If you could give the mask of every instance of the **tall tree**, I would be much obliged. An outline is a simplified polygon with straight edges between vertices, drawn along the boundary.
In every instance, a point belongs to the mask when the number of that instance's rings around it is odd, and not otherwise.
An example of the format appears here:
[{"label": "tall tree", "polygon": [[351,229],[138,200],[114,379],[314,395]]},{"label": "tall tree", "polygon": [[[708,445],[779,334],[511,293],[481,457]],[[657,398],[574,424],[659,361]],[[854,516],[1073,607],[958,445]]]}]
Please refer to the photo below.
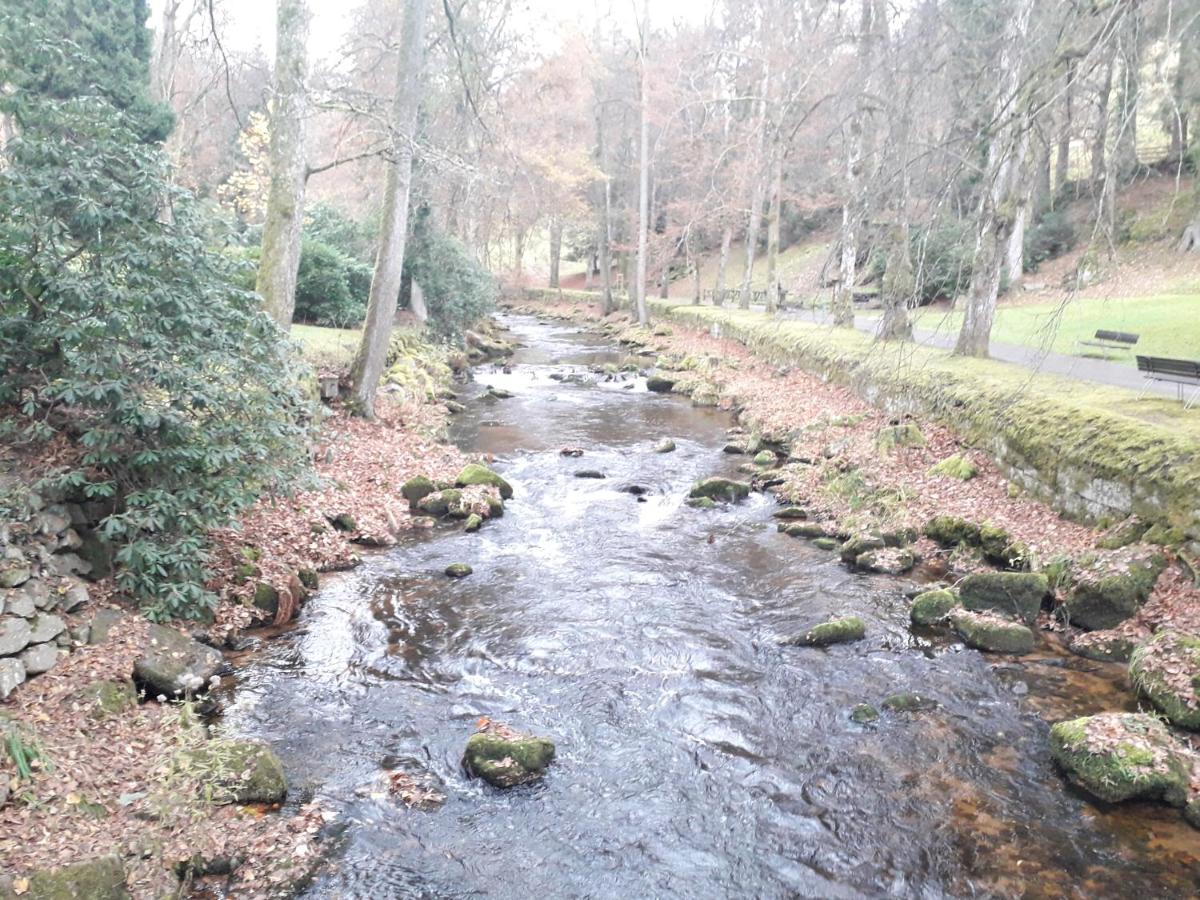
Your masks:
[{"label": "tall tree", "polygon": [[401,283],[408,224],[410,193],[417,121],[423,77],[425,24],[427,0],[406,0],[391,124],[393,139],[392,152],[387,162],[379,243],[362,337],[351,369],[352,397],[358,413],[366,417],[374,417],[376,394],[385,363]]},{"label": "tall tree", "polygon": [[639,50],[638,54],[640,86],[639,95],[639,164],[638,168],[639,192],[637,256],[635,294],[638,323],[646,326],[649,320],[646,299],[647,257],[647,246],[649,226],[649,101],[648,92],[649,84],[647,59],[650,23],[649,12],[649,0],[643,0],[641,20],[639,24]]},{"label": "tall tree", "polygon": [[263,298],[265,310],[285,330],[290,330],[295,303],[296,278],[299,266],[307,169],[305,139],[308,104],[307,96],[308,56],[307,46],[311,15],[306,0],[277,0],[277,19],[275,74],[270,120],[270,178],[256,289]]}]

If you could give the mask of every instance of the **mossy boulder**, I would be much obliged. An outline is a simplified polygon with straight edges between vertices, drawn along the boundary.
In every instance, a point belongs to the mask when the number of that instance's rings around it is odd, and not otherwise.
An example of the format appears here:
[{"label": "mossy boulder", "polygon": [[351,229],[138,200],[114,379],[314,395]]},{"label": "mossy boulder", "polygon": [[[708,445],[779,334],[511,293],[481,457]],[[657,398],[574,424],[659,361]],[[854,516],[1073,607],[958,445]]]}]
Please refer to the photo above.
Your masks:
[{"label": "mossy boulder", "polygon": [[913,624],[921,626],[933,625],[944,620],[954,610],[960,606],[959,599],[953,591],[944,588],[925,591],[917,596],[914,600],[910,612],[910,617]]},{"label": "mossy boulder", "polygon": [[916,565],[917,557],[910,549],[904,548],[887,547],[882,549],[872,550],[859,554],[854,561],[854,565],[858,570],[869,573],[893,575],[901,575],[909,571]]},{"label": "mossy boulder", "polygon": [[883,538],[877,535],[856,535],[843,542],[840,549],[840,555],[843,562],[854,564],[859,556],[870,551],[881,550],[887,546]]},{"label": "mossy boulder", "polygon": [[279,591],[271,585],[264,582],[260,582],[255,585],[252,602],[256,608],[272,615],[278,613],[279,599]]},{"label": "mossy boulder", "polygon": [[222,739],[214,739],[180,755],[180,762],[184,771],[195,778],[209,797],[216,803],[279,803],[287,796],[287,783],[281,762],[268,745],[259,742]]},{"label": "mossy boulder", "polygon": [[717,507],[717,503],[709,497],[698,497],[696,498],[690,498],[685,501],[689,507],[700,509],[713,509]]},{"label": "mossy boulder", "polygon": [[483,517],[473,512],[467,519],[464,525],[464,530],[469,533],[478,531],[482,526],[484,521]]},{"label": "mossy boulder", "polygon": [[508,733],[500,734],[488,732],[481,732],[472,735],[467,743],[462,762],[464,768],[471,777],[481,778],[497,788],[508,788],[540,779],[555,756],[555,745],[547,739]]},{"label": "mossy boulder", "polygon": [[929,474],[947,477],[964,481],[974,478],[978,473],[976,466],[967,458],[960,454],[956,454],[942,460],[929,469]]},{"label": "mossy boulder", "polygon": [[1035,641],[1033,632],[1027,627],[992,613],[984,613],[958,610],[950,614],[949,619],[956,633],[970,647],[988,652],[1016,654],[1026,654],[1032,651]]},{"label": "mossy boulder", "polygon": [[778,530],[792,537],[810,539],[826,536],[824,526],[819,523],[798,521],[785,521],[778,524]]},{"label": "mossy boulder", "polygon": [[980,526],[962,518],[948,515],[939,515],[930,520],[923,529],[926,536],[943,546],[947,547],[956,546],[961,544],[976,545],[980,544]]},{"label": "mossy boulder", "polygon": [[1165,558],[1156,553],[1134,555],[1122,566],[1114,568],[1093,566],[1077,573],[1073,584],[1060,608],[1071,624],[1089,630],[1102,630],[1112,628],[1134,615],[1149,596],[1159,576],[1166,566]]},{"label": "mossy boulder", "polygon": [[306,590],[315,591],[319,589],[319,576],[316,570],[309,568],[302,568],[297,571],[297,577],[301,584]]},{"label": "mossy boulder", "polygon": [[858,724],[868,724],[876,721],[879,717],[879,711],[874,707],[866,703],[854,706],[850,714],[850,720]]},{"label": "mossy boulder", "polygon": [[1050,591],[1046,576],[1038,573],[986,572],[968,575],[959,583],[959,593],[963,606],[968,610],[978,612],[992,611],[1022,619],[1028,624],[1035,621],[1043,600]]},{"label": "mossy boulder", "polygon": [[463,487],[483,485],[496,488],[504,500],[511,499],[513,495],[513,489],[509,482],[492,470],[482,465],[473,463],[467,465],[458,475],[455,481],[455,487]]},{"label": "mossy boulder", "polygon": [[411,478],[402,485],[401,494],[409,503],[411,509],[416,509],[422,499],[437,490],[436,485],[427,477],[422,475]]},{"label": "mossy boulder", "polygon": [[169,697],[206,688],[208,680],[220,671],[224,663],[221,654],[216,650],[190,638],[171,628],[160,625],[150,625],[148,632],[149,643],[142,655],[135,661],[134,672],[137,679],[146,684],[151,694],[162,694]]},{"label": "mossy boulder", "polygon": [[834,551],[840,549],[841,543],[836,538],[830,537],[819,537],[812,540],[813,546],[819,549],[827,551]]},{"label": "mossy boulder", "polygon": [[359,529],[354,517],[348,513],[340,513],[329,517],[330,524],[337,530],[343,532],[355,532]]},{"label": "mossy boulder", "polygon": [[772,517],[783,520],[804,520],[808,518],[808,512],[804,507],[794,506],[786,506],[779,509],[772,513]]},{"label": "mossy boulder", "polygon": [[54,870],[32,872],[27,876],[28,886],[18,894],[15,889],[0,887],[0,898],[27,900],[127,900],[132,896],[126,886],[126,874],[120,858],[116,854],[88,860]]},{"label": "mossy boulder", "polygon": [[919,427],[913,423],[904,423],[896,425],[886,426],[878,431],[876,437],[876,448],[882,453],[890,453],[899,448],[918,448],[926,446],[926,441]]},{"label": "mossy boulder", "polygon": [[777,459],[774,453],[768,450],[760,450],[754,457],[752,461],[756,466],[763,467],[773,466],[776,463]]},{"label": "mossy boulder", "polygon": [[453,563],[445,567],[444,574],[453,578],[464,578],[474,573],[472,568],[469,564],[461,563]]},{"label": "mossy boulder", "polygon": [[881,704],[882,709],[892,712],[919,712],[933,709],[937,707],[937,702],[916,692],[905,691],[893,694],[885,698]]},{"label": "mossy boulder", "polygon": [[1174,737],[1163,723],[1152,715],[1132,713],[1104,713],[1056,723],[1050,730],[1050,755],[1071,781],[1102,801],[1113,803],[1134,799],[1159,800],[1178,806],[1185,804],[1189,779],[1189,768]]},{"label": "mossy boulder", "polygon": [[1145,543],[1162,546],[1177,547],[1186,541],[1186,535],[1181,529],[1159,523],[1150,527],[1141,538]]},{"label": "mossy boulder", "polygon": [[865,635],[865,625],[861,618],[854,616],[849,616],[826,621],[793,638],[789,642],[797,645],[818,647],[861,640]]},{"label": "mossy boulder", "polygon": [[75,695],[88,709],[89,713],[93,718],[102,719],[118,715],[137,706],[137,691],[131,680],[102,680],[85,685]]},{"label": "mossy boulder", "polygon": [[1163,630],[1131,653],[1129,672],[1130,679],[1135,689],[1176,725],[1192,730],[1200,730],[1200,637],[1173,630]]},{"label": "mossy boulder", "polygon": [[689,498],[694,499],[704,498],[734,503],[744,499],[749,495],[751,487],[748,483],[720,477],[710,477],[695,484],[689,492]]},{"label": "mossy boulder", "polygon": [[658,453],[668,453],[676,451],[676,445],[674,441],[670,439],[661,439],[653,448],[653,452]]},{"label": "mossy boulder", "polygon": [[1072,653],[1091,660],[1110,662],[1129,662],[1137,644],[1135,640],[1123,634],[1112,632],[1086,632],[1073,637],[1068,646]]},{"label": "mossy boulder", "polygon": [[461,490],[451,488],[438,491],[427,495],[418,502],[417,507],[420,512],[439,518],[450,516],[463,508],[463,496]]},{"label": "mossy boulder", "polygon": [[1130,517],[1105,530],[1096,540],[1095,545],[1098,549],[1116,550],[1135,543],[1142,539],[1149,528],[1148,524],[1135,517]]}]

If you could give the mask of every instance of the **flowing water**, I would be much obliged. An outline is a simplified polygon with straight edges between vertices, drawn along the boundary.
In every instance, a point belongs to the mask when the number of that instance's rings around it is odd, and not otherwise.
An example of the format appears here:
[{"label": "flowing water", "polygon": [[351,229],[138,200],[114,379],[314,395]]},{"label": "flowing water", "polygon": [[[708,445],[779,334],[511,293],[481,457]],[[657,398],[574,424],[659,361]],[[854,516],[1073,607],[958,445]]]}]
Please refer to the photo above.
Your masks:
[{"label": "flowing water", "polygon": [[[711,512],[683,506],[687,488],[700,477],[733,471],[738,460],[722,453],[730,416],[646,392],[640,380],[598,380],[588,367],[622,359],[601,337],[514,318],[508,323],[523,344],[510,374],[480,369],[468,411],[456,418],[454,438],[466,451],[491,453],[516,492],[503,517],[472,536],[447,526],[418,536],[327,582],[293,628],[252,654],[239,674],[224,720],[233,730],[270,740],[284,762],[296,801],[316,798],[338,811],[344,829],[330,863],[306,891],[310,897],[532,897],[1184,896],[1200,885],[1199,838],[1173,811],[1146,805],[1101,809],[1068,789],[1047,758],[1047,720],[1128,705],[1118,668],[1070,657],[1049,644],[1023,659],[988,658],[936,635],[911,635],[903,592],[912,582],[852,574],[831,554],[775,532],[768,496]],[[466,778],[459,765],[463,745],[482,715],[554,739],[559,754],[543,782],[503,792]],[[832,615],[854,613],[867,621],[867,640],[824,650],[781,646],[779,640]],[[436,782],[447,801],[432,812],[409,808],[382,789],[385,764]],[[849,721],[850,708],[907,689],[938,701],[930,712],[888,714],[866,727]],[[442,568],[460,560],[475,567],[471,578],[448,580]],[[511,400],[480,399],[485,383],[513,391]],[[663,436],[676,440],[677,452],[657,455],[651,448]],[[605,480],[575,478],[579,469],[601,470]],[[564,445],[584,448],[580,460],[559,455]],[[586,376],[583,384],[553,380],[550,374]],[[620,489],[635,484],[648,489],[641,499]]]}]

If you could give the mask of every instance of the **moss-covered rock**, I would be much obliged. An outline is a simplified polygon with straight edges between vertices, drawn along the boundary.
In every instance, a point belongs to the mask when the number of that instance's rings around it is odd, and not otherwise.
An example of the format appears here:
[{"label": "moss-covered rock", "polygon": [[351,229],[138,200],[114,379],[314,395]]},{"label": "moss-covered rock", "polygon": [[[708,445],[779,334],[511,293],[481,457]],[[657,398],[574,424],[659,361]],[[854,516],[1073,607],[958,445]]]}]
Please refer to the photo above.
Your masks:
[{"label": "moss-covered rock", "polygon": [[255,585],[252,601],[253,605],[260,610],[272,615],[277,614],[279,603],[279,591],[271,585],[264,582],[260,582]]},{"label": "moss-covered rock", "polygon": [[1043,574],[1033,573],[985,572],[969,575],[959,583],[959,593],[963,606],[970,611],[992,611],[1022,619],[1027,623],[1033,623],[1049,590],[1048,582]]},{"label": "moss-covered rock", "polygon": [[870,551],[883,549],[887,545],[882,537],[877,535],[856,535],[843,542],[840,548],[840,554],[842,561],[851,564],[855,563],[859,556]]},{"label": "moss-covered rock", "polygon": [[469,533],[477,531],[481,528],[484,521],[483,517],[473,512],[467,519],[464,525],[464,530]]},{"label": "moss-covered rock", "polygon": [[354,517],[348,513],[340,513],[329,517],[330,524],[337,530],[343,532],[356,532],[358,529],[357,523]]},{"label": "moss-covered rock", "polygon": [[783,520],[804,520],[808,518],[808,511],[802,507],[792,505],[780,508],[772,513],[772,517]]},{"label": "moss-covered rock", "polygon": [[1100,549],[1114,550],[1122,548],[1141,540],[1148,530],[1148,524],[1136,517],[1129,517],[1104,531],[1096,540],[1095,546]]},{"label": "moss-covered rock", "polygon": [[1186,536],[1182,529],[1158,523],[1148,528],[1141,539],[1146,543],[1160,546],[1177,547],[1185,542]]},{"label": "moss-covered rock", "polygon": [[717,503],[709,497],[697,497],[688,499],[684,502],[690,507],[700,509],[713,509],[717,507]]},{"label": "moss-covered rock", "polygon": [[917,562],[917,557],[910,549],[906,548],[887,547],[883,549],[870,550],[858,555],[854,562],[855,567],[861,571],[876,574],[901,575],[911,570]]},{"label": "moss-covered rock", "polygon": [[1152,715],[1125,713],[1104,713],[1056,723],[1050,730],[1051,756],[1072,782],[1103,801],[1112,803],[1135,799],[1163,800],[1173,805],[1183,806],[1188,786],[1188,767],[1179,753],[1179,746],[1165,725]]},{"label": "moss-covered rock", "polygon": [[899,448],[918,448],[926,446],[926,441],[919,427],[915,424],[910,422],[897,425],[886,426],[878,431],[876,437],[876,448],[882,453],[890,453]]},{"label": "moss-covered rock", "polygon": [[137,706],[137,691],[131,680],[104,680],[86,684],[76,693],[76,697],[88,708],[89,715],[98,720],[118,715]]},{"label": "moss-covered rock", "polygon": [[462,508],[463,495],[461,490],[451,488],[433,492],[422,498],[417,505],[418,510],[428,515],[440,518],[447,517],[457,510]]},{"label": "moss-covered rock", "polygon": [[462,762],[465,770],[473,777],[479,777],[496,787],[507,788],[534,781],[542,777],[555,755],[555,745],[547,739],[529,736],[480,732],[471,736],[467,743]]},{"label": "moss-covered rock", "polygon": [[148,632],[149,643],[142,655],[135,661],[134,675],[148,686],[151,694],[158,693],[170,697],[187,692],[195,692],[205,688],[209,679],[220,671],[224,662],[219,652],[190,638],[171,628],[160,625],[150,625]]},{"label": "moss-covered rock", "polygon": [[498,490],[502,499],[511,499],[513,495],[513,489],[509,482],[495,472],[483,465],[473,463],[467,465],[458,475],[455,481],[455,487],[463,487],[483,485],[494,487]]},{"label": "moss-covered rock", "polygon": [[826,551],[835,551],[840,548],[841,542],[832,537],[819,537],[812,540],[813,546]]},{"label": "moss-covered rock", "polygon": [[710,477],[694,484],[688,496],[693,499],[704,498],[729,502],[737,502],[746,498],[750,492],[750,485],[747,483],[721,477]]},{"label": "moss-covered rock", "polygon": [[985,523],[980,526],[979,537],[979,545],[985,556],[989,561],[998,562],[1006,562],[1006,551],[1011,543],[1011,538],[1006,530],[990,523]]},{"label": "moss-covered rock", "polygon": [[306,590],[315,591],[319,589],[319,576],[316,570],[309,568],[302,568],[297,571],[297,577],[301,584]]},{"label": "moss-covered rock", "polygon": [[861,640],[865,634],[865,625],[861,618],[854,616],[836,618],[820,624],[791,639],[789,643],[805,646],[826,646],[839,643],[851,642]]},{"label": "moss-covered rock", "polygon": [[944,620],[952,611],[960,606],[959,599],[953,591],[944,588],[925,591],[914,598],[910,613],[910,617],[913,624],[921,626],[933,625]]},{"label": "moss-covered rock", "polygon": [[1088,659],[1107,662],[1129,662],[1138,642],[1122,633],[1099,631],[1079,634],[1072,638],[1068,646],[1071,652]]},{"label": "moss-covered rock", "polygon": [[279,803],[287,796],[286,779],[281,762],[269,746],[258,742],[221,739],[215,739],[206,742],[197,748],[181,753],[178,762],[183,771],[198,781],[208,798],[217,803]]},{"label": "moss-covered rock", "polygon": [[916,692],[905,691],[893,694],[885,698],[881,704],[882,709],[892,712],[919,712],[933,709],[937,707],[937,702]]},{"label": "moss-covered rock", "polygon": [[821,523],[797,521],[782,521],[778,526],[778,530],[792,537],[808,539],[818,538],[827,535]]},{"label": "moss-covered rock", "polygon": [[980,526],[961,518],[947,515],[939,515],[930,520],[923,529],[926,536],[945,547],[956,546],[960,544],[976,545],[980,544]]},{"label": "moss-covered rock", "polygon": [[775,464],[777,459],[774,453],[768,450],[761,450],[753,457],[753,463],[758,466],[763,467],[771,466]]},{"label": "moss-covered rock", "polygon": [[674,379],[668,378],[660,374],[648,376],[646,383],[647,390],[656,393],[668,393],[672,391],[676,383]]},{"label": "moss-covered rock", "polygon": [[405,482],[401,488],[401,494],[409,503],[411,509],[416,509],[419,503],[423,498],[436,491],[436,486],[433,481],[425,476],[421,475],[412,478]]},{"label": "moss-covered rock", "polygon": [[1156,552],[1130,556],[1121,567],[1113,568],[1099,563],[1076,573],[1074,583],[1059,609],[1072,625],[1090,630],[1101,630],[1113,628],[1133,615],[1149,596],[1159,576],[1166,566],[1166,560]]},{"label": "moss-covered rock", "polygon": [[464,578],[474,573],[472,568],[469,564],[461,563],[453,563],[445,567],[444,574],[453,578]]},{"label": "moss-covered rock", "polygon": [[950,621],[955,631],[965,644],[973,648],[989,652],[1017,654],[1026,654],[1032,651],[1035,640],[1033,632],[1027,627],[992,613],[985,613],[958,610],[950,614]]},{"label": "moss-covered rock", "polygon": [[116,854],[88,860],[54,870],[32,872],[26,876],[28,884],[19,894],[13,889],[6,890],[0,886],[0,898],[27,900],[127,900],[132,896],[126,886],[126,874],[120,858]]},{"label": "moss-covered rock", "polygon": [[976,466],[967,458],[960,454],[954,454],[942,460],[929,469],[929,474],[942,476],[965,481],[974,478],[978,473]]},{"label": "moss-covered rock", "polygon": [[863,703],[853,707],[850,714],[850,720],[858,724],[868,724],[876,721],[879,717],[879,713],[877,709],[871,705]]},{"label": "moss-covered rock", "polygon": [[1134,688],[1164,714],[1174,724],[1192,730],[1200,730],[1200,637],[1172,630],[1162,630],[1131,653],[1129,673]]}]

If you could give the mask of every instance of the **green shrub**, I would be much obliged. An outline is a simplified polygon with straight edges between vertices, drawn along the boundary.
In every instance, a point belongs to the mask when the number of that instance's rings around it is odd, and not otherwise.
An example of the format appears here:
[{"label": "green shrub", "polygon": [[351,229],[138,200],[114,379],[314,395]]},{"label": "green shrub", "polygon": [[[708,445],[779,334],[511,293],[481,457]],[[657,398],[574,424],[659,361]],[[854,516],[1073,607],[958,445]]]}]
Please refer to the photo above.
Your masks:
[{"label": "green shrub", "polygon": [[[66,455],[42,488],[76,498],[115,498],[117,510],[103,520],[99,530],[118,547],[118,586],[142,601],[152,617],[204,615],[215,599],[204,589],[207,535],[265,492],[283,489],[306,467],[307,411],[289,344],[260,308],[258,297],[235,286],[238,274],[230,258],[210,248],[206,224],[189,195],[172,185],[165,156],[123,110],[99,95],[61,99],[27,91],[5,107],[19,124],[0,161],[0,370],[0,404],[5,410],[3,441],[42,445],[63,434],[78,454]],[[21,63],[9,44],[5,67]]]},{"label": "green shrub", "polygon": [[1035,271],[1042,262],[1062,255],[1074,247],[1077,237],[1075,227],[1062,211],[1050,210],[1026,231],[1024,243],[1024,253],[1025,267],[1027,271]]},{"label": "green shrub", "polygon": [[500,290],[495,279],[459,241],[433,227],[425,208],[417,212],[413,233],[408,243],[405,262],[406,280],[416,280],[423,291],[429,315],[428,328],[436,338],[458,339],[462,332],[493,309]]},{"label": "green shrub", "polygon": [[953,298],[969,288],[972,271],[975,238],[969,223],[949,220],[925,227],[912,229],[912,250],[911,255],[917,287],[918,301],[923,304],[939,299]]},{"label": "green shrub", "polygon": [[297,275],[294,320],[310,324],[340,327],[359,325],[364,317],[370,286],[371,268],[344,255],[328,245],[308,238],[303,243]]}]

